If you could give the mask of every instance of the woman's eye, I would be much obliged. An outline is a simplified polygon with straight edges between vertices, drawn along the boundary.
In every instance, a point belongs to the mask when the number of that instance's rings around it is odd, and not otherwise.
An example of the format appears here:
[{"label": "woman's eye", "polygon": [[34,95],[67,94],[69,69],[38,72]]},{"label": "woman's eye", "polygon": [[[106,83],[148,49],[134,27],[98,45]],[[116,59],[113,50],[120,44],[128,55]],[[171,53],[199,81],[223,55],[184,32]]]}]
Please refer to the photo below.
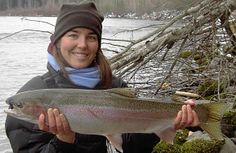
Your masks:
[{"label": "woman's eye", "polygon": [[97,41],[97,36],[95,35],[90,35],[87,37],[89,41]]},{"label": "woman's eye", "polygon": [[78,35],[76,34],[68,34],[68,37],[73,39],[77,39],[78,37]]}]

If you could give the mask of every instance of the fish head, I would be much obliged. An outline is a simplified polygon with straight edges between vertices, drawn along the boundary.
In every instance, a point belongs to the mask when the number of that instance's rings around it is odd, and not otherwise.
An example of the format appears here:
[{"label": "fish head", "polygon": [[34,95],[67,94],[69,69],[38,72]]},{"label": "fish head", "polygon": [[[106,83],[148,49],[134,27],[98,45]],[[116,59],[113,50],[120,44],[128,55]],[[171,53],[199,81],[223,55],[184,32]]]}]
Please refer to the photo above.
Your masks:
[{"label": "fish head", "polygon": [[7,98],[6,102],[9,106],[9,109],[5,110],[4,111],[4,112],[13,117],[23,120],[28,121],[32,123],[37,123],[38,118],[41,113],[46,114],[47,108],[42,102],[42,100],[40,97],[36,98],[33,96],[28,96],[24,94],[17,94],[8,98]]}]

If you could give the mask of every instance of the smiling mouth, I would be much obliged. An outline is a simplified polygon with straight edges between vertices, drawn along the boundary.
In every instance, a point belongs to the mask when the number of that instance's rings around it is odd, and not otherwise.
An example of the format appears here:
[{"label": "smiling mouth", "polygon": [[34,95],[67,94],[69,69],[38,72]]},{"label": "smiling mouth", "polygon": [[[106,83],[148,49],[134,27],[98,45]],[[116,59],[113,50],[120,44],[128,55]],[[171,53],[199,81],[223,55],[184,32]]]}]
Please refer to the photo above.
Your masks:
[{"label": "smiling mouth", "polygon": [[82,58],[87,58],[88,54],[75,52],[73,52],[71,53],[77,57]]}]

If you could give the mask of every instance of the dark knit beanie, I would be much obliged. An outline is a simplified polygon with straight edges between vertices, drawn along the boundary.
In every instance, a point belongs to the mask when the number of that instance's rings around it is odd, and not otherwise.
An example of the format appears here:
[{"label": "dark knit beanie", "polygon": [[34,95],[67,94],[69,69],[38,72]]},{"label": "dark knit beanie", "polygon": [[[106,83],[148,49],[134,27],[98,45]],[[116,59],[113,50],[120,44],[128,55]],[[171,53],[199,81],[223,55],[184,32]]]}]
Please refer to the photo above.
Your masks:
[{"label": "dark knit beanie", "polygon": [[90,2],[90,3],[83,4],[79,5],[75,5],[63,4],[61,8],[56,22],[55,31],[53,35],[52,40],[53,44],[55,44],[65,33],[74,28],[79,27],[87,28],[92,30],[97,34],[99,42],[99,48],[101,45],[102,25],[102,22],[104,18],[98,11],[95,5],[95,4]]}]

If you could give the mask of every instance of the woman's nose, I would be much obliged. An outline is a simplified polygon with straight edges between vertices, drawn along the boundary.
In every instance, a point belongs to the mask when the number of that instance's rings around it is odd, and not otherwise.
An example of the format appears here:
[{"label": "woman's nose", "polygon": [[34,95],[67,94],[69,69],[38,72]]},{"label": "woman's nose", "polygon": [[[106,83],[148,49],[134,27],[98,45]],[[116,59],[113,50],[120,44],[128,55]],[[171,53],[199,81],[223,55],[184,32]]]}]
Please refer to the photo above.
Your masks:
[{"label": "woman's nose", "polygon": [[87,42],[85,37],[80,37],[77,42],[77,47],[80,48],[86,48],[87,46]]}]

